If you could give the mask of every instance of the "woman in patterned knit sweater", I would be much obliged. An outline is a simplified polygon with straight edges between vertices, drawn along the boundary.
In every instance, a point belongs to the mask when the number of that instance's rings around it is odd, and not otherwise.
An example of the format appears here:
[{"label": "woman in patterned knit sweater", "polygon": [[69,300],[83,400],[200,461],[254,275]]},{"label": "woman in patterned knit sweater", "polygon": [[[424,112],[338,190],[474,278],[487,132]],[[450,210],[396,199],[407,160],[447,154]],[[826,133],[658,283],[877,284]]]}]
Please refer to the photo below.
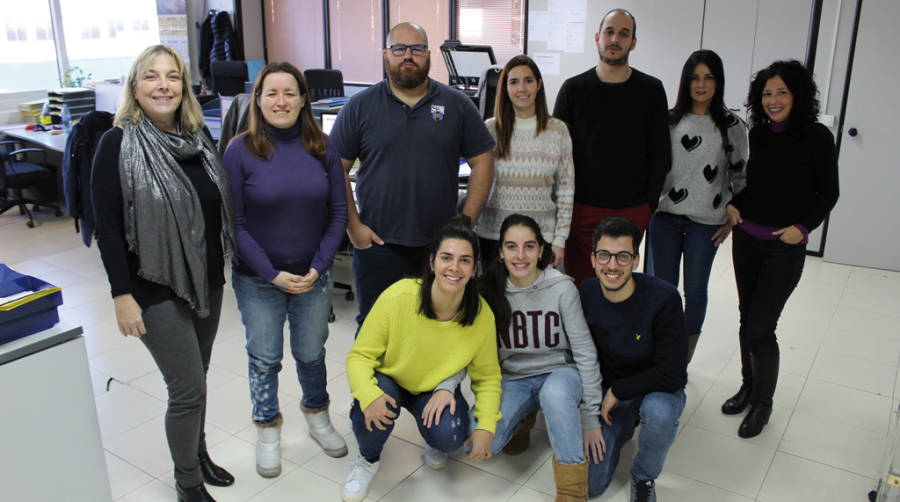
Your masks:
[{"label": "woman in patterned knit sweater", "polygon": [[698,50],[690,55],[683,68],[676,105],[670,112],[670,129],[672,149],[672,166],[665,180],[658,209],[650,224],[650,241],[654,275],[678,287],[682,256],[684,263],[685,320],[689,341],[688,361],[692,356],[704,322],[707,305],[707,288],[711,269],[718,246],[726,239],[732,229],[727,220],[725,209],[733,194],[739,192],[745,186],[745,166],[748,154],[748,142],[745,124],[724,106],[724,73],[721,59],[714,51]]},{"label": "woman in patterned knit sweater", "polygon": [[564,123],[549,115],[540,71],[532,59],[525,55],[518,55],[509,61],[501,74],[493,117],[485,122],[496,143],[494,188],[475,228],[480,238],[485,264],[497,259],[497,242],[502,221],[511,214],[518,213],[532,217],[539,224],[543,234],[552,246],[553,256],[552,265],[557,266],[563,260],[565,242],[569,234],[574,193],[574,174],[571,139]]}]

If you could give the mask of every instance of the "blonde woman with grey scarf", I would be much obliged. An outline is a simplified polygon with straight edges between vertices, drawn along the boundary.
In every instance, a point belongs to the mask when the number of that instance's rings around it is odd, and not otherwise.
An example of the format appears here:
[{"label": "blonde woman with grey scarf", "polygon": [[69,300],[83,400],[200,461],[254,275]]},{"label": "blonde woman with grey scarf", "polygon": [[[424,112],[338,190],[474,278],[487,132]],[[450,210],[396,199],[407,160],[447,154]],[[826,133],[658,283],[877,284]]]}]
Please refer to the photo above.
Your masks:
[{"label": "blonde woman with grey scarf", "polygon": [[108,131],[99,143],[92,170],[92,188],[98,245],[111,287],[118,327],[122,335],[138,337],[150,352],[166,382],[169,396],[165,427],[174,466],[178,502],[215,502],[203,485],[227,486],[235,482],[232,475],[211,461],[205,446],[206,377],[221,310],[225,256],[231,252],[233,241],[233,215],[227,176],[203,122],[200,106],[191,91],[188,70],[177,51],[158,44],[145,49],[132,65],[114,128]]}]

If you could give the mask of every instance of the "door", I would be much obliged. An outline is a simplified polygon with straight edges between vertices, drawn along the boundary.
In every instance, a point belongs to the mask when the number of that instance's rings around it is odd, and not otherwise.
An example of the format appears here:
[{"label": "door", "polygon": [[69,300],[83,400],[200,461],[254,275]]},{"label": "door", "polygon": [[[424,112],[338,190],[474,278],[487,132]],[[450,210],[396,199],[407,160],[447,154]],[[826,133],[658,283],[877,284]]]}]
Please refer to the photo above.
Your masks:
[{"label": "door", "polygon": [[900,3],[896,0],[865,0],[862,7],[839,156],[840,198],[830,217],[824,254],[824,261],[900,271],[900,160],[897,121],[900,116],[900,93],[896,84],[900,81],[900,35],[895,26],[900,16]]}]

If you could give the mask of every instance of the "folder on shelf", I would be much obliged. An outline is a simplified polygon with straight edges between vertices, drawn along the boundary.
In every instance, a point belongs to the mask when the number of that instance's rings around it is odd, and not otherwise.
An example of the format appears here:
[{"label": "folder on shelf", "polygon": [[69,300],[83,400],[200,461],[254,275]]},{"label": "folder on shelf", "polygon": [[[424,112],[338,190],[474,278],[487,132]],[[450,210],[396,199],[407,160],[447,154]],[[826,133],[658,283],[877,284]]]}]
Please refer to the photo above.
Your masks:
[{"label": "folder on shelf", "polygon": [[0,345],[51,327],[59,321],[57,307],[62,304],[62,289],[37,278],[16,272],[4,264],[0,264]]}]

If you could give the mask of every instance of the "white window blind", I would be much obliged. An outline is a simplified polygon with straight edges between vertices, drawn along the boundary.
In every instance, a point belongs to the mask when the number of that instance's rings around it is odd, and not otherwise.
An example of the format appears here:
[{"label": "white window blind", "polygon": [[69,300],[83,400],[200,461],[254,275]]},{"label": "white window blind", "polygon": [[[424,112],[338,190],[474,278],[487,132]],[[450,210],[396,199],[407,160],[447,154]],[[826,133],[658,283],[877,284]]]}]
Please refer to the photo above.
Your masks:
[{"label": "white window blind", "polygon": [[457,39],[464,44],[475,45],[491,45],[497,60],[498,65],[503,66],[512,57],[524,52],[523,38],[524,32],[525,0],[458,0],[457,25]]}]

